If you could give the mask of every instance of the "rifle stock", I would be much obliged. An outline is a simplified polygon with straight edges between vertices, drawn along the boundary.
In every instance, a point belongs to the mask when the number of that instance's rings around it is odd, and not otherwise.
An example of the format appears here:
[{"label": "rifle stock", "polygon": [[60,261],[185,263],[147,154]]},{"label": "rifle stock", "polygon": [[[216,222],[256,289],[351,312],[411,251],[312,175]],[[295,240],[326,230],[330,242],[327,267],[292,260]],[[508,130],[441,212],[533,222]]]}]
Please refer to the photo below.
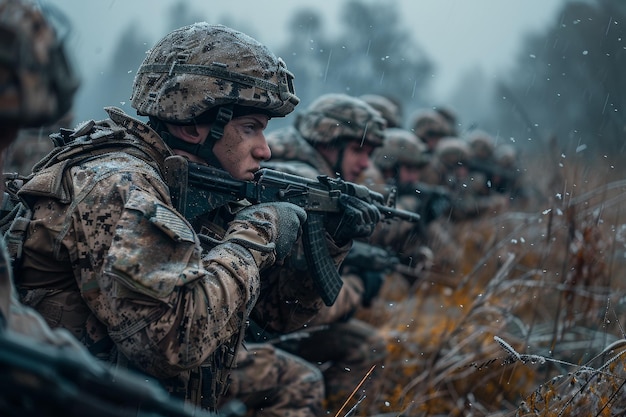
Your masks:
[{"label": "rifle stock", "polygon": [[386,206],[382,194],[372,191],[365,186],[325,176],[319,176],[317,181],[311,179],[266,168],[261,169],[257,172],[253,181],[236,180],[225,171],[213,167],[192,163],[179,156],[172,156],[165,160],[165,177],[170,189],[173,204],[186,218],[191,219],[227,203],[246,199],[253,204],[272,202],[289,202],[299,206],[307,211],[308,218],[303,229],[304,252],[308,267],[312,269],[314,282],[325,304],[329,306],[334,303],[343,283],[326,245],[324,222],[326,213],[342,213],[343,208],[339,201],[342,194],[353,196],[375,205],[386,219],[394,218],[414,222],[419,222],[419,215],[406,211]]},{"label": "rifle stock", "polygon": [[70,349],[37,343],[21,335],[0,330],[0,388],[2,392],[0,399],[0,416],[35,416],[40,417],[61,415],[71,417],[85,416],[96,417],[192,417],[215,417],[221,415],[187,408],[182,401],[172,397],[156,382],[143,376],[122,370],[113,370],[87,354]]}]

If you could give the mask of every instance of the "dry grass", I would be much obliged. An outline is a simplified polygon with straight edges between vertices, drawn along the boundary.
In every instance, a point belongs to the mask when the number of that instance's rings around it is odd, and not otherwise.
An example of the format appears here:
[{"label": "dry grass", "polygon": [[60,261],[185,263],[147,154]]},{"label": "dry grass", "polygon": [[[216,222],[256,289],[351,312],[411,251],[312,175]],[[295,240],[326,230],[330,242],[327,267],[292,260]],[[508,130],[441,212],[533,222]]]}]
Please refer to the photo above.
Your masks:
[{"label": "dry grass", "polygon": [[[623,328],[623,300],[626,242],[621,207],[626,199],[626,185],[605,159],[592,172],[581,161],[559,162],[550,176],[541,171],[546,200],[469,222],[455,224],[452,231],[463,252],[462,260],[451,270],[433,272],[410,288],[398,277],[390,276],[373,308],[359,312],[359,317],[377,326],[387,338],[389,355],[384,367],[374,373],[385,382],[381,392],[368,392],[366,383],[361,393],[366,396],[361,409],[372,406],[382,415],[397,416],[622,416],[626,409],[626,342]],[[600,170],[612,175],[597,175]]]}]

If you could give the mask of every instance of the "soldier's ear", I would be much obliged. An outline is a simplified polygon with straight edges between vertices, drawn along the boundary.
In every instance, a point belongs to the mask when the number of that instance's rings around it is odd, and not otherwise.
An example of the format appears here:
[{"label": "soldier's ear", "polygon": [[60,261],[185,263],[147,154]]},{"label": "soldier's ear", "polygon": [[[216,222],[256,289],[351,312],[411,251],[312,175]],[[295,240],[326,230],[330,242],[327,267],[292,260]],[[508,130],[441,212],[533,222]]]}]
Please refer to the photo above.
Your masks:
[{"label": "soldier's ear", "polygon": [[176,125],[168,124],[167,127],[171,134],[178,138],[187,142],[196,144],[201,142],[207,137],[209,128],[202,125]]}]

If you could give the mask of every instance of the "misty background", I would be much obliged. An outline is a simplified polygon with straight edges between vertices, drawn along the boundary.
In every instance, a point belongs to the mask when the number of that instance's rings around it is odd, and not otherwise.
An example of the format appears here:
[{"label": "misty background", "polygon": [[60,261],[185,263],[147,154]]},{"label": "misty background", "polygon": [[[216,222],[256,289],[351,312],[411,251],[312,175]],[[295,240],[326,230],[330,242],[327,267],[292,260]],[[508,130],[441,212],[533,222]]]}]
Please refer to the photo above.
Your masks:
[{"label": "misty background", "polygon": [[[520,2],[493,0],[387,0],[351,0],[310,2],[282,0],[265,1],[145,0],[55,0],[52,4],[68,20],[67,47],[79,70],[82,83],[76,102],[74,122],[105,117],[103,106],[115,105],[134,115],[129,99],[136,70],[150,47],[170,30],[198,21],[226,24],[253,36],[283,58],[295,76],[296,93],[302,100],[296,111],[303,109],[321,93],[341,92],[356,96],[371,93],[384,94],[401,104],[407,129],[412,112],[425,107],[446,107],[457,114],[461,133],[477,128],[488,131],[500,142],[513,143],[528,155],[550,151],[555,157],[619,158],[624,150],[624,107],[626,80],[621,69],[626,61],[624,37],[626,2],[618,0],[527,0]],[[268,131],[292,122],[291,116],[273,120]]]}]

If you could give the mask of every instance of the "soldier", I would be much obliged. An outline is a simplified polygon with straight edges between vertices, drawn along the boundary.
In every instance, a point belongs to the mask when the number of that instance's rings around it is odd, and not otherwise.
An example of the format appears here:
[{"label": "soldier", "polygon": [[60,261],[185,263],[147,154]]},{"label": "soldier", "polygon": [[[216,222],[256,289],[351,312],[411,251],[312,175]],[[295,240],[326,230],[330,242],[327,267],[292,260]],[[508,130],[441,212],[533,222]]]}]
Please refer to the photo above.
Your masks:
[{"label": "soldier", "polygon": [[451,136],[452,132],[447,121],[441,114],[434,110],[428,109],[418,109],[412,116],[409,122],[409,126],[411,131],[427,145],[427,153],[433,153],[436,146],[439,140],[445,137]]},{"label": "soldier", "polygon": [[73,120],[73,114],[70,110],[57,121],[49,125],[30,128],[21,129],[16,140],[11,146],[8,151],[8,158],[5,172],[17,173],[23,175],[29,175],[32,171],[33,166],[55,147],[49,137],[52,134],[57,132],[62,128],[68,128],[72,126]]},{"label": "soldier", "polygon": [[366,94],[359,97],[362,100],[381,113],[387,124],[387,128],[399,128],[402,124],[402,111],[399,104],[382,95],[376,94]]},{"label": "soldier", "polygon": [[435,106],[434,109],[436,113],[437,113],[447,122],[449,131],[447,136],[459,136],[459,120],[458,116],[455,111],[450,108],[446,106]]},{"label": "soldier", "polygon": [[493,180],[493,187],[498,192],[510,194],[512,198],[525,197],[525,192],[522,185],[522,176],[519,167],[519,160],[517,151],[513,145],[509,144],[501,144],[494,149],[494,160],[497,168]]},{"label": "soldier", "polygon": [[496,162],[494,153],[495,149],[495,140],[490,134],[482,130],[473,130],[465,137],[470,149],[470,156],[468,160],[468,168],[473,180],[475,192],[480,195],[488,195],[495,190],[494,187],[494,174],[498,167]]},{"label": "soldier", "polygon": [[[4,171],[6,153],[8,148],[17,137],[21,128],[35,128],[43,124],[55,122],[70,108],[75,91],[78,87],[78,81],[72,69],[67,63],[63,45],[56,37],[56,32],[38,7],[30,1],[4,0],[0,4],[0,46],[2,50],[0,64],[0,82],[2,86],[0,97],[0,118],[3,126],[0,141],[1,156],[0,162]],[[75,340],[65,331],[51,332],[40,317],[31,310],[18,303],[11,278],[11,270],[6,252],[4,238],[0,242],[2,246],[0,261],[0,326],[52,344],[76,344]],[[6,204],[8,195],[4,195]]]},{"label": "soldier", "polygon": [[462,139],[454,137],[447,137],[440,140],[435,149],[433,160],[425,177],[425,181],[431,184],[444,186],[448,188],[452,197],[452,208],[450,212],[450,219],[459,221],[473,218],[488,212],[492,214],[507,206],[507,197],[500,195],[484,195],[485,181],[484,176],[471,176],[470,169],[471,149],[469,143]]},{"label": "soldier", "polygon": [[[287,269],[289,254],[296,244],[306,212],[289,202],[252,205],[244,201],[207,206],[206,213],[188,221],[174,208],[164,176],[166,159],[184,157],[191,163],[206,164],[225,170],[236,179],[248,181],[271,154],[263,133],[270,118],[287,116],[299,102],[284,62],[253,38],[225,26],[201,22],[171,31],[150,50],[136,75],[130,102],[140,116],[148,116],[147,125],[113,107],[106,108],[109,119],[85,122],[72,131],[63,130],[53,138],[60,147],[35,166],[33,176],[18,193],[33,209],[22,250],[19,285],[22,300],[37,309],[51,325],[67,328],[99,358],[149,374],[160,381],[172,394],[213,410],[226,384],[228,369],[233,365],[249,314],[254,310],[256,320],[268,328],[283,332],[298,329],[317,313],[322,303],[306,271],[297,271],[298,279]],[[297,416],[315,415],[324,389],[315,372],[297,381],[307,384],[308,396],[283,401],[280,406],[290,408],[299,400]],[[338,264],[349,248],[356,221],[348,228],[333,228],[328,245],[341,238],[333,253]],[[341,224],[346,211],[333,217],[333,224]]]},{"label": "soldier", "polygon": [[429,269],[433,260],[433,255],[428,245],[428,229],[433,221],[442,216],[447,217],[451,208],[449,193],[442,187],[430,185],[423,182],[422,173],[430,162],[431,157],[426,152],[426,145],[422,142],[410,131],[398,128],[387,128],[385,132],[384,145],[376,149],[373,154],[374,164],[384,179],[387,188],[386,193],[392,187],[397,190],[396,203],[397,207],[404,210],[419,213],[421,222],[415,224],[400,222],[383,225],[378,229],[373,237],[379,246],[392,250],[399,258],[402,263],[410,267],[411,275],[405,276],[412,284],[421,272]]},{"label": "soldier", "polygon": [[[296,116],[294,125],[268,134],[268,143],[272,151],[272,158],[266,165],[272,168],[313,178],[323,174],[355,182],[369,165],[371,152],[383,143],[385,122],[378,112],[362,100],[343,94],[326,94],[318,98],[303,112]],[[352,317],[357,308],[369,305],[382,284],[382,273],[342,274],[343,285],[336,301],[331,307],[324,308],[309,324],[305,338],[280,345],[291,352],[323,367],[328,410],[337,410],[368,372],[373,365],[381,364],[386,354],[385,340],[373,327]],[[375,227],[379,214],[363,206],[362,216]],[[364,387],[367,392],[377,393],[377,380],[373,376]],[[360,234],[362,238],[367,238],[374,231],[374,227]]]}]

